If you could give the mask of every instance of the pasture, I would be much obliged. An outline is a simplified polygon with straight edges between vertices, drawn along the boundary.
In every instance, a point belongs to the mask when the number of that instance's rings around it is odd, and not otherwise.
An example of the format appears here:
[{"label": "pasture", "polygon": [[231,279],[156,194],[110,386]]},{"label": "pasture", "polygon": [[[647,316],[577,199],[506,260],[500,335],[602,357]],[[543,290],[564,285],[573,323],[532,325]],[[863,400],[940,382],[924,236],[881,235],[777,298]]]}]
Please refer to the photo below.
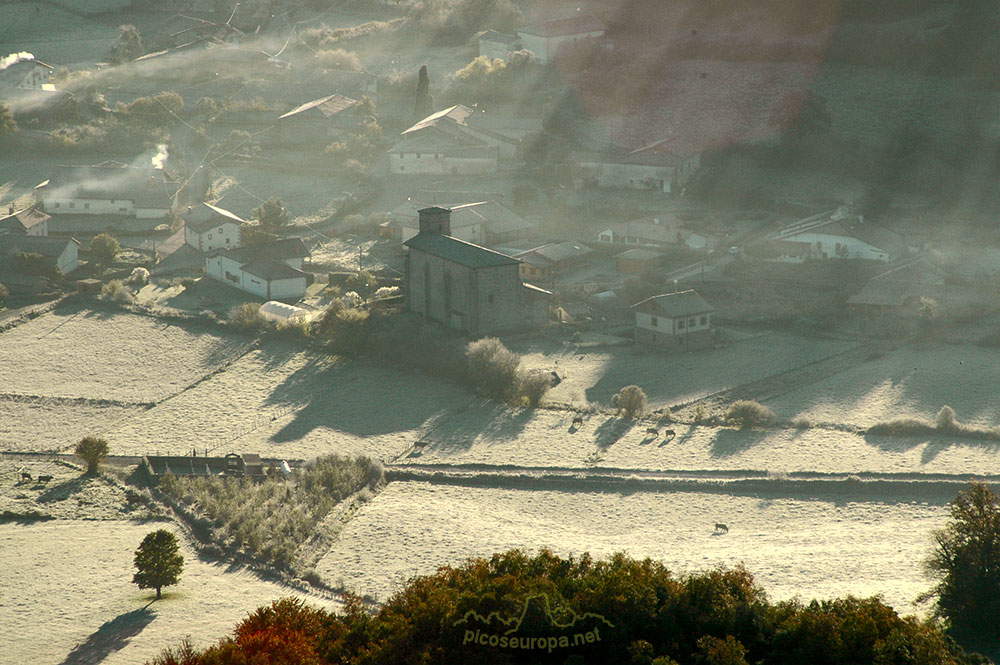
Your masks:
[{"label": "pasture", "polygon": [[155,591],[141,590],[132,583],[134,551],[147,533],[161,527],[177,531],[172,525],[115,521],[57,521],[24,525],[0,523],[0,570],[4,571],[3,600],[0,604],[0,652],[7,663],[100,663],[111,665],[144,663],[167,647],[176,647],[187,637],[195,645],[206,646],[229,634],[238,622],[257,607],[284,596],[302,597],[314,604],[333,609],[333,601],[261,579],[239,566],[201,561],[179,532],[185,564],[178,586],[163,588],[163,599],[155,602]]},{"label": "pasture", "polygon": [[89,435],[105,436],[121,422],[142,412],[143,407],[86,403],[48,398],[30,399],[8,395],[0,397],[0,450],[13,451],[21,450],[44,451],[64,450],[73,446],[82,438]]},{"label": "pasture", "polygon": [[84,398],[97,402],[104,400],[132,404],[157,402],[180,392],[238,354],[249,338],[197,325],[179,324],[146,316],[66,306],[0,334],[0,394],[69,398]]},{"label": "pasture", "polygon": [[[917,613],[914,597],[930,586],[919,564],[931,546],[931,531],[942,526],[947,518],[946,506],[936,503],[858,502],[822,498],[808,500],[694,493],[528,491],[461,487],[408,482],[390,484],[345,527],[340,539],[316,568],[327,582],[343,581],[349,589],[386,598],[414,575],[432,573],[438,567],[516,547],[533,551],[546,546],[561,556],[590,552],[595,558],[626,550],[632,557],[653,557],[678,574],[744,563],[773,600],[798,596],[804,600],[848,595],[870,596],[879,593],[900,613]],[[730,533],[715,536],[715,522],[727,522]]]},{"label": "pasture", "polygon": [[96,19],[85,17],[49,2],[16,2],[0,4],[0,44],[3,44],[4,55],[11,52],[24,51],[33,53],[36,58],[52,66],[79,67],[106,60],[111,46],[118,34],[117,25],[113,26]]}]

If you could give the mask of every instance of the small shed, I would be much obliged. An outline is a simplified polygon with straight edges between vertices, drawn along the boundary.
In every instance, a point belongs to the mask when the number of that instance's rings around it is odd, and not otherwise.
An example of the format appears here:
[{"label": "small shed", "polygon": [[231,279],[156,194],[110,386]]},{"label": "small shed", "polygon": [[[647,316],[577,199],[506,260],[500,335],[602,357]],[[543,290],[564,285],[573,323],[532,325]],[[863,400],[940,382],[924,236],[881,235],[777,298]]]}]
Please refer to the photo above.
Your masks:
[{"label": "small shed", "polygon": [[312,318],[312,313],[303,308],[287,304],[277,301],[268,301],[261,305],[260,311],[260,315],[264,318],[271,321],[282,323],[304,323],[309,322]]},{"label": "small shed", "polygon": [[99,294],[102,288],[102,284],[101,280],[93,278],[87,278],[85,279],[76,280],[75,285],[79,294]]}]

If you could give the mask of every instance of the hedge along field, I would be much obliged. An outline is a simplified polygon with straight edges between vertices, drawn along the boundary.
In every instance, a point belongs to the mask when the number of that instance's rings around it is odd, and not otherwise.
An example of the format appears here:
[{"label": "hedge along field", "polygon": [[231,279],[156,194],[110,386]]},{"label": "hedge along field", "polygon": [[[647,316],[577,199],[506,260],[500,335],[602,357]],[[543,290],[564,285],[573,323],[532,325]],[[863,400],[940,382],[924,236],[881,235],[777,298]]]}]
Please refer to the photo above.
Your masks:
[{"label": "hedge along field", "polygon": [[[295,596],[332,610],[336,608],[333,601],[260,579],[249,571],[230,565],[201,561],[174,525],[152,522],[139,524],[121,521],[56,521],[28,525],[0,524],[0,568],[3,572],[3,598],[0,604],[0,652],[5,663],[102,663],[106,665],[138,665],[189,637],[195,645],[206,646],[229,634],[247,613],[280,597]],[[156,590],[141,590],[132,583],[134,552],[146,533],[165,527],[178,534],[185,566],[178,585],[163,588],[163,599],[152,603]]]},{"label": "hedge along field", "polygon": [[143,411],[143,407],[129,407],[67,402],[47,398],[26,400],[11,396],[0,396],[0,450],[16,451],[21,450],[63,450],[73,447],[83,437],[96,434],[104,436],[123,421]]},{"label": "hedge along field", "polygon": [[781,419],[803,418],[815,422],[834,422],[869,427],[879,422],[903,418],[916,418],[932,421],[942,405],[952,406],[960,422],[981,427],[1000,426],[1000,407],[995,398],[995,390],[1000,381],[1000,363],[996,363],[996,350],[972,345],[929,345],[916,348],[899,349],[813,384],[798,388],[793,392],[765,402]]},{"label": "hedge along field", "polygon": [[347,361],[306,351],[290,343],[271,341],[236,361],[225,370],[187,391],[125,422],[107,438],[113,452],[154,451],[175,454],[188,454],[197,447],[200,455],[206,447],[218,454],[234,451],[289,458],[312,458],[325,454],[366,455],[386,461],[404,451],[442,415],[472,399],[462,386],[417,373],[409,373],[360,361]]},{"label": "hedge along field", "polygon": [[[773,600],[883,594],[887,602],[903,614],[918,611],[912,600],[930,586],[919,564],[932,546],[931,532],[947,522],[946,504],[844,502],[840,496],[828,500],[768,499],[720,494],[633,492],[596,493],[472,488],[412,482],[393,482],[363,508],[342,532],[340,538],[316,568],[326,582],[342,581],[356,592],[376,594],[382,601],[413,576],[433,573],[437,567],[517,547],[533,551],[546,546],[559,556],[588,552],[599,559],[621,550],[636,558],[654,557],[676,573],[692,573],[743,562]],[[713,536],[716,521],[729,524],[729,534]]]},{"label": "hedge along field", "polygon": [[235,333],[220,334],[218,330],[202,326],[175,323],[141,315],[84,309],[70,306],[51,312],[0,334],[0,394],[80,398],[131,403],[156,402],[181,391],[242,351],[249,338]]}]

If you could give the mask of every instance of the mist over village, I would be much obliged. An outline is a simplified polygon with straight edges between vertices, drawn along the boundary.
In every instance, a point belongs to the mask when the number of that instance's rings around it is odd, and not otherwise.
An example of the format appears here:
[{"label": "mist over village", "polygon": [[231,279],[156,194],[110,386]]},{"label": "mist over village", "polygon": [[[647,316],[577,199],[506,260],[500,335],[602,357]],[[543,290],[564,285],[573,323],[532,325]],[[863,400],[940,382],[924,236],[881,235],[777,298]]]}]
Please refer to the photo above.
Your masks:
[{"label": "mist over village", "polygon": [[9,0],[0,4],[0,627],[0,662],[21,665],[534,665],[986,665],[1000,658],[1000,66],[1000,4],[986,0],[202,0]]}]

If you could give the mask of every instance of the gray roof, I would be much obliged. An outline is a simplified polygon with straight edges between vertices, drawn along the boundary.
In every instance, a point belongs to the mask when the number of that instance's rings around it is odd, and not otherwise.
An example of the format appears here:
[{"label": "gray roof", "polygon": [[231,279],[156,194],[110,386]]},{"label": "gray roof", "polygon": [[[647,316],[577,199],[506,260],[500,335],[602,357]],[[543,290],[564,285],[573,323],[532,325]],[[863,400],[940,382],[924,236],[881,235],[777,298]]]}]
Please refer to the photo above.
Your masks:
[{"label": "gray roof", "polygon": [[280,116],[279,119],[283,119],[308,112],[314,110],[328,118],[354,107],[359,101],[338,94],[334,94],[307,102]]},{"label": "gray roof", "polygon": [[635,248],[624,251],[614,257],[618,259],[641,260],[649,260],[662,258],[664,255],[660,252],[652,250],[639,248]]},{"label": "gray roof", "polygon": [[206,203],[202,203],[182,215],[185,225],[196,232],[201,233],[224,223],[232,223],[240,225],[247,222],[228,210]]},{"label": "gray roof", "polygon": [[589,247],[577,241],[568,241],[561,243],[549,243],[517,254],[517,258],[524,262],[543,267],[559,262],[581,257],[590,254],[593,250]]},{"label": "gray roof", "polygon": [[0,232],[6,230],[20,233],[26,232],[33,227],[44,222],[50,218],[50,216],[36,209],[26,209],[8,215],[4,217],[0,218]]},{"label": "gray roof", "polygon": [[311,255],[300,238],[289,238],[270,242],[253,244],[231,249],[222,249],[211,252],[207,256],[222,255],[234,261],[246,264],[262,259],[271,259],[281,261],[291,258],[304,258]]},{"label": "gray roof", "polygon": [[69,244],[80,245],[75,239],[46,236],[35,236],[6,234],[0,236],[0,254],[12,255],[26,253],[35,253],[43,256],[59,258]]},{"label": "gray roof", "polygon": [[499,32],[492,30],[486,30],[479,35],[479,40],[497,43],[511,44],[519,42],[520,40],[519,36]]},{"label": "gray roof", "polygon": [[409,247],[470,268],[481,268],[520,264],[519,259],[450,236],[433,233],[421,233],[402,244]]},{"label": "gray roof", "polygon": [[245,272],[251,274],[266,280],[285,279],[301,277],[306,277],[305,273],[290,266],[284,262],[266,258],[257,260],[245,265],[241,269]]},{"label": "gray roof", "polygon": [[636,303],[631,307],[637,307],[646,303],[650,303],[669,317],[678,318],[712,312],[716,310],[694,290],[687,290],[681,292],[658,295]]}]

